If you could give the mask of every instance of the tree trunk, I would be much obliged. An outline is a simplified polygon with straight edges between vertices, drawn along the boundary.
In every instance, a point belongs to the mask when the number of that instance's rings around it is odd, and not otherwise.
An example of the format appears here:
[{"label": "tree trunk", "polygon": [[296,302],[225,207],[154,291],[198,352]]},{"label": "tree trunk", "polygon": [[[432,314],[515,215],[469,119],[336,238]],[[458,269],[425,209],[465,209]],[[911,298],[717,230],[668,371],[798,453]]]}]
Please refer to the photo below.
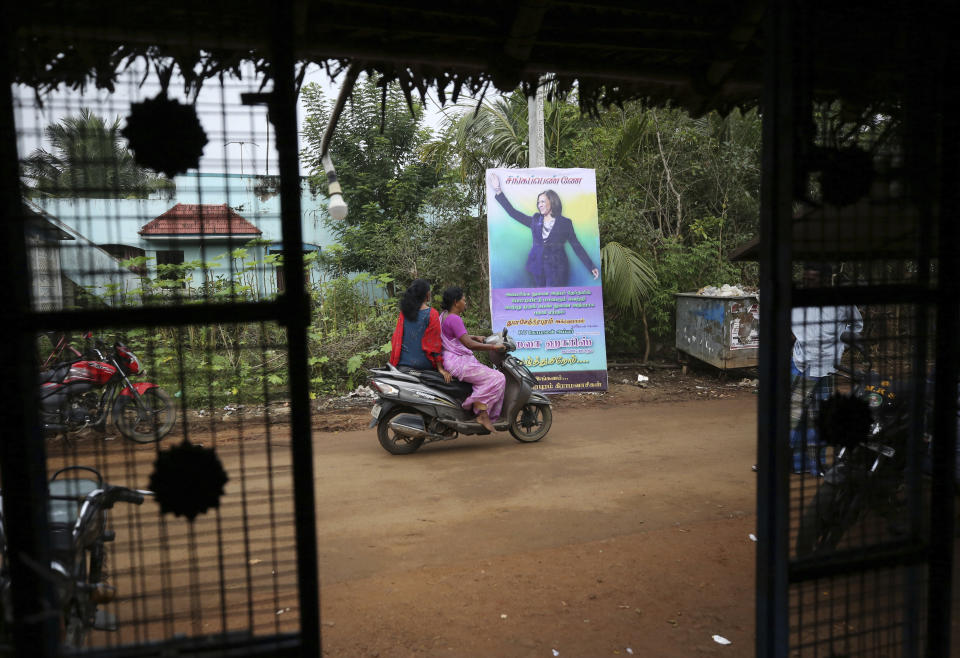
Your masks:
[{"label": "tree trunk", "polygon": [[643,360],[644,364],[649,363],[650,347],[650,340],[648,323],[645,308],[641,308],[641,316],[644,332],[644,353]]}]

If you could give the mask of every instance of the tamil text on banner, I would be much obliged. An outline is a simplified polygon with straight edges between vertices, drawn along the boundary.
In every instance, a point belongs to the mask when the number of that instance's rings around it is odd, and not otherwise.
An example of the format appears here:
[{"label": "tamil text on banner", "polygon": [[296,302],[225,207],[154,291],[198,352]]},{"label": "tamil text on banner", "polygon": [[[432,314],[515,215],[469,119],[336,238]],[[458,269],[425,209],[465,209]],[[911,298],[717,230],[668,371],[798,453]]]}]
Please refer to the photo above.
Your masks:
[{"label": "tamil text on banner", "polygon": [[506,327],[519,345],[516,356],[527,364],[539,379],[538,389],[547,392],[600,391],[608,388],[600,274],[600,256],[595,171],[591,169],[537,169],[492,169],[487,171],[488,242],[491,286],[490,298],[493,327],[497,330]]}]

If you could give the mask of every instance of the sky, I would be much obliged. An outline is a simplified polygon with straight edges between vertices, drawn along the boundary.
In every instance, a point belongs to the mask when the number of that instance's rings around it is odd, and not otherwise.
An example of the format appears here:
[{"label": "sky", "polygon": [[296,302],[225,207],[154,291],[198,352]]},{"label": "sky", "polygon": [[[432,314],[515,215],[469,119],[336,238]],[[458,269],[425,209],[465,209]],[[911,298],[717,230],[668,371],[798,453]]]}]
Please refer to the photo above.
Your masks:
[{"label": "sky", "polygon": [[[259,91],[260,82],[250,68],[241,81],[230,77],[222,83],[216,79],[206,81],[197,99],[196,106],[198,115],[209,140],[200,163],[199,171],[203,173],[278,174],[275,137],[268,123],[265,107],[260,106],[250,107],[240,104],[240,93]],[[144,82],[144,68],[133,67],[121,77],[114,93],[88,88],[84,93],[62,89],[42,96],[39,104],[32,89],[17,85],[13,88],[20,158],[25,157],[43,144],[43,128],[86,107],[111,120],[118,116],[122,119],[129,114],[130,104],[156,96],[161,89],[155,74],[147,75]],[[339,94],[342,79],[333,82],[319,66],[311,65],[303,83],[316,82],[333,99]],[[444,114],[435,97],[428,97],[425,118],[427,125],[437,130],[442,123]],[[183,89],[182,79],[175,77],[170,83],[168,96],[181,102],[187,102]],[[304,110],[301,103],[298,120],[302,124]],[[301,174],[310,174],[301,167]]]}]

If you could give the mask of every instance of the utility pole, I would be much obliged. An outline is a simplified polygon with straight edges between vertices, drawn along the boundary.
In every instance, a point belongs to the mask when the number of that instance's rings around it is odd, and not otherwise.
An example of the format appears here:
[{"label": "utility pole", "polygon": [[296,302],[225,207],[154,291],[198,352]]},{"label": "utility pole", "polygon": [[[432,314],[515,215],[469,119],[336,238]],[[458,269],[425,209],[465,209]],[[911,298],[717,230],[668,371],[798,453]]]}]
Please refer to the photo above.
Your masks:
[{"label": "utility pole", "polygon": [[529,168],[545,167],[544,118],[545,83],[548,78],[546,74],[540,76],[535,94],[528,97],[528,125],[529,147]]},{"label": "utility pole", "polygon": [[240,162],[241,176],[244,172],[243,159],[243,146],[246,144],[250,144],[259,148],[259,144],[255,142],[251,141],[250,142],[244,141],[229,141],[224,144],[224,150],[228,146],[232,144],[238,144],[240,147]]}]

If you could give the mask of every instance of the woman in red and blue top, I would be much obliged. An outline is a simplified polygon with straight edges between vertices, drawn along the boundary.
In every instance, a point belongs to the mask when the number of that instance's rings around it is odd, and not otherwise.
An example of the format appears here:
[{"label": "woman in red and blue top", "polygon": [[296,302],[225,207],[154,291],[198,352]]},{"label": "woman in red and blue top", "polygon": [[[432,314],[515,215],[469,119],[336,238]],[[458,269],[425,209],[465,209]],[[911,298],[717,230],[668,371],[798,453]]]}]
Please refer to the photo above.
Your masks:
[{"label": "woman in red and blue top", "polygon": [[422,279],[417,279],[410,284],[400,301],[400,314],[391,341],[392,348],[389,362],[396,367],[418,370],[438,370],[448,383],[452,376],[443,367],[439,314],[436,310],[429,307],[430,293],[430,283]]}]

